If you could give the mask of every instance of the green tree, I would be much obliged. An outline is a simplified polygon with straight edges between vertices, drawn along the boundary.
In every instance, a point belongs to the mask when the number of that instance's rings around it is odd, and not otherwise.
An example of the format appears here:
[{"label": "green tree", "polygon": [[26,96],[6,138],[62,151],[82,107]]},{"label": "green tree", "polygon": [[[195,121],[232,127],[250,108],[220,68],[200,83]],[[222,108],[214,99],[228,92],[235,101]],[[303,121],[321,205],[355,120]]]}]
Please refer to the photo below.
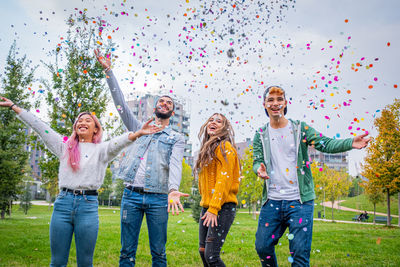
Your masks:
[{"label": "green tree", "polygon": [[[51,127],[59,133],[65,136],[69,136],[72,132],[72,126],[78,114],[85,111],[90,111],[100,119],[106,110],[107,98],[104,77],[103,69],[94,56],[93,51],[97,45],[103,44],[101,34],[105,22],[95,18],[88,18],[85,11],[75,17],[71,16],[66,22],[69,27],[66,38],[56,47],[52,53],[55,59],[54,63],[44,63],[51,75],[51,79],[42,81],[46,90],[46,94],[45,99],[49,109],[48,113],[50,120]],[[40,164],[43,174],[43,181],[53,198],[57,191],[57,187],[59,160],[46,149],[46,155],[42,160]],[[110,40],[107,49],[113,47]],[[92,25],[92,21],[97,22]]]},{"label": "green tree", "polygon": [[252,209],[253,218],[256,219],[256,209],[258,205],[262,199],[262,193],[264,180],[258,177],[252,170],[253,166],[253,152],[252,145],[245,149],[244,154],[241,160],[242,170],[242,175],[240,183],[239,196],[242,201],[245,200]]},{"label": "green tree", "polygon": [[[375,119],[374,124],[378,130],[378,136],[372,139],[367,149],[367,154],[363,168],[363,175],[368,178],[374,188],[379,189],[386,194],[387,204],[387,225],[391,226],[390,217],[390,196],[400,191],[400,109],[400,99],[395,99],[393,104],[386,106],[382,111],[381,116]],[[399,212],[400,210],[400,193],[399,195]]]},{"label": "green tree", "polygon": [[103,206],[105,201],[108,201],[108,205],[110,205],[109,199],[113,192],[112,177],[112,173],[110,168],[107,168],[106,170],[106,174],[102,185],[98,191],[99,193],[99,197],[98,195],[99,200],[102,204]]},{"label": "green tree", "polygon": [[327,177],[323,171],[323,170],[327,168],[327,166],[323,164],[322,166],[316,161],[314,161],[310,166],[315,187],[315,191],[317,200],[319,200],[322,204],[324,212],[323,217],[325,220],[325,204],[326,190],[325,192],[328,182],[328,181]]},{"label": "green tree", "polygon": [[118,203],[120,203],[122,199],[123,193],[125,188],[124,181],[121,179],[116,179],[115,182],[114,187],[113,194]]},{"label": "green tree", "polygon": [[[325,165],[320,165],[315,161],[311,166],[312,173],[316,189],[315,192],[320,199],[321,194],[325,194],[325,197],[331,202],[332,208],[332,222],[334,219],[334,203],[339,197],[348,195],[349,190],[351,183],[349,174],[344,171],[337,171],[328,167],[324,164]],[[323,190],[319,190],[320,187]]]},{"label": "green tree", "polygon": [[374,183],[374,180],[369,180],[361,184],[365,190],[365,194],[367,195],[369,201],[373,204],[374,208],[374,211],[373,222],[375,225],[376,211],[376,204],[377,204],[384,201],[384,195],[378,185]]},{"label": "green tree", "polygon": [[201,196],[198,188],[198,184],[197,180],[194,184],[194,186],[192,194],[190,197],[191,199],[191,204],[192,216],[195,222],[198,223],[199,223],[200,215],[202,208],[200,205],[201,200]]},{"label": "green tree", "polygon": [[[191,194],[194,182],[194,179],[192,173],[192,169],[190,165],[186,163],[185,159],[183,159],[182,164],[182,177],[179,188],[179,191],[185,193]],[[191,200],[190,198],[183,198],[184,206],[188,205]]]},{"label": "green tree", "polygon": [[31,179],[25,179],[25,181],[23,181],[23,188],[19,199],[20,201],[20,207],[23,211],[25,215],[27,214],[32,205],[31,200],[32,200],[31,189],[32,182]]},{"label": "green tree", "polygon": [[[24,124],[16,118],[15,112],[4,108],[0,110],[0,208],[1,218],[4,219],[6,214],[10,215],[12,201],[16,199],[19,192],[18,186],[21,182],[23,178],[25,165],[28,158],[28,153],[23,149],[27,141],[25,128]],[[29,102],[29,92],[28,88],[34,78],[34,72],[36,67],[32,68],[30,63],[25,56],[17,57],[18,53],[16,46],[16,42],[14,42],[10,49],[9,53],[6,60],[4,75],[2,79],[1,95],[16,102],[20,106],[29,109],[31,106]]]}]

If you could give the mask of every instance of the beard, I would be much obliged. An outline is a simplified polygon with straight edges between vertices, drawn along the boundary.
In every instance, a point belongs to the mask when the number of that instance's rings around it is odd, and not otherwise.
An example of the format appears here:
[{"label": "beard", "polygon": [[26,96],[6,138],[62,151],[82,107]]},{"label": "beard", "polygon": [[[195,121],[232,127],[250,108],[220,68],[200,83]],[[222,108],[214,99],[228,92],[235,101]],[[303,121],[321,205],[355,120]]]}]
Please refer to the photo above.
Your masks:
[{"label": "beard", "polygon": [[173,110],[170,111],[166,113],[161,113],[156,107],[155,113],[156,117],[162,119],[168,119],[172,116]]}]

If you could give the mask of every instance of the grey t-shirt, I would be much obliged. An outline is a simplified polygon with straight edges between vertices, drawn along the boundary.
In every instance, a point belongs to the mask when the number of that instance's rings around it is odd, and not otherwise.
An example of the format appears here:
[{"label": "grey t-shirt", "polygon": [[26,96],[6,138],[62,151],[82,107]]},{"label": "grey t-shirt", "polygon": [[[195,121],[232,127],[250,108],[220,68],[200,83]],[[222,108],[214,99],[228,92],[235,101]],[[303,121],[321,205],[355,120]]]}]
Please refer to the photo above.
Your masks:
[{"label": "grey t-shirt", "polygon": [[290,122],[284,128],[274,129],[269,125],[268,129],[270,142],[271,156],[272,169],[270,177],[266,182],[268,183],[268,198],[275,200],[295,200],[300,199],[297,174],[296,149],[292,126]]}]

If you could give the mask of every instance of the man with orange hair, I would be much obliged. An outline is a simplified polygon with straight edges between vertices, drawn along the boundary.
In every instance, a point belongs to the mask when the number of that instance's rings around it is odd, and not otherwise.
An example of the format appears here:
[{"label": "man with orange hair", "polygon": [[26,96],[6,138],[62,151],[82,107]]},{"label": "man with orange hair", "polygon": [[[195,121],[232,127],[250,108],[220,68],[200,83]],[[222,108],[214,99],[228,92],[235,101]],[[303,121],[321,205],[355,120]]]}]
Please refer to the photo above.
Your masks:
[{"label": "man with orange hair", "polygon": [[265,89],[263,106],[269,119],[268,123],[256,132],[253,142],[253,151],[254,155],[253,170],[261,178],[265,180],[263,191],[263,203],[259,219],[255,245],[261,261],[262,266],[278,266],[274,248],[285,231],[289,226],[289,246],[291,255],[289,259],[293,266],[309,266],[309,262],[312,237],[313,215],[315,194],[313,180],[310,167],[308,163],[308,145],[324,153],[337,153],[347,151],[354,148],[361,149],[367,146],[370,138],[366,137],[368,133],[356,137],[342,140],[332,139],[324,136],[304,122],[285,118],[287,111],[287,102],[284,90],[278,86],[272,86]]}]

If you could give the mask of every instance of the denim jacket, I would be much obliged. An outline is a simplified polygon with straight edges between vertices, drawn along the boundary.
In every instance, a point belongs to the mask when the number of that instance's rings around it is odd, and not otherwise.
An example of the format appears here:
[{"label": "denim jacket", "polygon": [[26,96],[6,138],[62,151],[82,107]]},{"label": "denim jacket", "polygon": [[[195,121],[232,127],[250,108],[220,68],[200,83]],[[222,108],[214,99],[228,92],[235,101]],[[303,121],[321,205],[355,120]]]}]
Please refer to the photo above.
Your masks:
[{"label": "denim jacket", "polygon": [[[148,153],[146,165],[144,191],[156,193],[167,193],[172,189],[178,190],[181,179],[182,171],[182,164],[185,141],[183,136],[179,133],[173,130],[168,125],[163,131],[150,135],[146,135],[139,138],[126,149],[118,171],[117,170],[116,176],[128,183],[133,183],[142,158],[148,148]],[[111,71],[106,73],[107,77],[107,82],[110,88],[114,103],[127,129],[134,132],[138,130],[142,127],[142,123],[137,120],[125,101],[115,77]]]}]

